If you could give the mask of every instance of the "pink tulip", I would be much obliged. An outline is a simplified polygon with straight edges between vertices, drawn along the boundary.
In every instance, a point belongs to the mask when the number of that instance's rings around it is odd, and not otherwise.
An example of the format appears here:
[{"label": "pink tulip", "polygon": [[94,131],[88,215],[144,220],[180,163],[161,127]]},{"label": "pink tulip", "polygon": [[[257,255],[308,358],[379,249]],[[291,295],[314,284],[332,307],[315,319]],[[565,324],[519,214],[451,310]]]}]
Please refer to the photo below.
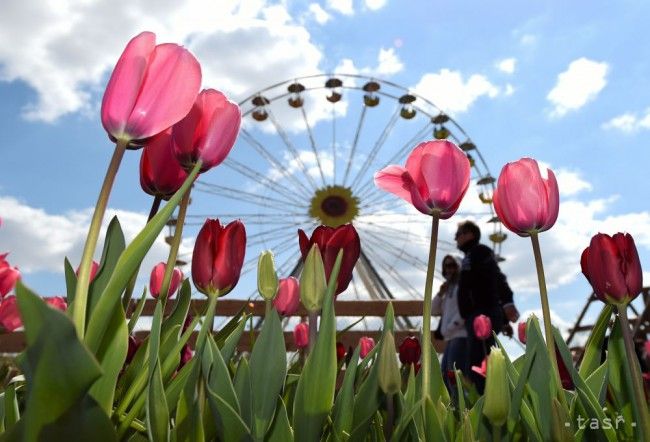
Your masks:
[{"label": "pink tulip", "polygon": [[407,160],[406,167],[394,165],[389,166],[376,173],[374,179],[376,186],[401,198],[413,205],[416,209],[425,214],[430,215],[435,211],[440,211],[440,219],[448,219],[456,212],[469,186],[470,174],[470,164],[468,159],[461,149],[451,142],[444,140],[435,140],[421,143],[412,151]]},{"label": "pink tulip", "polygon": [[472,371],[473,371],[484,377],[488,376],[487,375],[487,357],[485,357],[482,362],[480,366],[473,366],[471,367]]},{"label": "pink tulip", "polygon": [[66,311],[67,307],[67,305],[66,301],[63,297],[57,296],[53,297],[44,298],[44,301],[49,305],[54,308],[62,311]]},{"label": "pink tulip", "polygon": [[191,360],[193,356],[193,352],[189,344],[185,344],[181,350],[181,356],[179,364],[177,368],[177,370],[179,370],[184,366]]},{"label": "pink tulip", "polygon": [[17,268],[10,265],[6,259],[7,254],[2,254],[0,257],[0,298],[4,298],[6,295],[14,289],[17,282],[21,276],[20,272]]},{"label": "pink tulip", "polygon": [[374,348],[375,344],[375,342],[373,338],[367,337],[365,336],[360,338],[359,342],[360,350],[360,356],[361,358],[365,358],[370,351]]},{"label": "pink tulip", "polygon": [[520,322],[518,325],[518,337],[521,343],[526,344],[527,339],[526,332],[526,326],[527,326],[526,322]]},{"label": "pink tulip", "polygon": [[518,161],[506,164],[501,171],[493,197],[494,208],[500,220],[508,229],[522,237],[528,236],[532,233],[546,231],[554,225],[557,219],[559,210],[559,194],[557,182],[554,173],[547,168],[547,178],[542,177],[538,164],[533,158],[523,158]]},{"label": "pink tulip", "polygon": [[206,89],[200,93],[187,116],[173,126],[172,131],[176,156],[183,167],[190,170],[198,160],[202,160],[201,172],[204,172],[221,163],[232,149],[238,134],[241,121],[241,112],[238,105],[232,102],[222,93],[213,89]]},{"label": "pink tulip", "polygon": [[646,340],[644,343],[644,352],[646,357],[650,357],[650,340]]},{"label": "pink tulip", "polygon": [[[91,265],[90,276],[89,282],[92,282],[96,276],[97,273],[99,269],[99,263],[93,260]],[[74,273],[78,276],[79,270],[79,266]]]},{"label": "pink tulip", "polygon": [[22,322],[17,304],[17,299],[15,296],[11,296],[0,301],[0,331],[5,332],[12,332],[22,326]]},{"label": "pink tulip", "polygon": [[101,112],[102,124],[112,139],[127,141],[146,139],[173,125],[184,117],[190,110],[199,91],[201,80],[201,69],[199,63],[190,52],[176,44],[164,44],[156,45],[156,35],[150,32],[143,32],[129,42],[113,70],[103,98]]},{"label": "pink tulip", "polygon": [[279,283],[278,291],[272,303],[280,315],[285,316],[292,316],[297,312],[300,305],[300,291],[298,278],[293,277],[289,277],[285,278],[280,278]]},{"label": "pink tulip", "polygon": [[642,271],[637,250],[632,236],[628,234],[618,233],[611,237],[606,234],[598,233],[591,240],[590,244],[583,252],[581,258],[581,267],[583,273],[591,285],[597,297],[604,302],[616,304],[626,304],[638,296],[642,289]]},{"label": "pink tulip", "polygon": [[492,326],[490,318],[488,316],[481,314],[474,318],[473,325],[474,332],[477,338],[481,340],[488,339],[492,334]]},{"label": "pink tulip", "polygon": [[297,348],[302,349],[308,347],[309,343],[309,329],[308,324],[304,322],[299,322],[294,329],[293,336],[294,334],[294,341]]},{"label": "pink tulip", "polygon": [[[166,264],[165,262],[161,262],[153,267],[150,277],[150,293],[154,298],[158,298],[160,293],[161,288],[165,271]],[[178,289],[183,278],[183,272],[178,268],[174,268],[172,274],[168,292],[168,299],[172,298]]]},{"label": "pink tulip", "polygon": [[218,219],[207,219],[197,236],[194,248],[192,262],[192,279],[198,290],[205,294],[216,294],[223,296],[232,290],[238,282],[245,255],[246,239],[246,233],[244,225],[239,221],[233,221],[223,228]]},{"label": "pink tulip", "polygon": [[146,142],[141,156],[140,167],[140,183],[143,190],[149,194],[167,200],[181,187],[187,176],[187,172],[182,168],[175,157],[171,134],[171,127],[151,138]]}]

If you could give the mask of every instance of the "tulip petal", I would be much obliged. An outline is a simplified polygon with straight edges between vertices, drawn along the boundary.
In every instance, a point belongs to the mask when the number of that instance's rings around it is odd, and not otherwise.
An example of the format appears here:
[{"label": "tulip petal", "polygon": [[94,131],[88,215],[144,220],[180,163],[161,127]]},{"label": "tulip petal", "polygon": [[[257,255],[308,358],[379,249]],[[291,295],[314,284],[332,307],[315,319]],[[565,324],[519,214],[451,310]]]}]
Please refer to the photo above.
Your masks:
[{"label": "tulip petal", "polygon": [[593,279],[594,285],[594,290],[599,293],[620,301],[627,295],[627,288],[625,280],[621,271],[621,262],[622,260],[615,242],[610,236],[603,234],[599,234],[593,237],[590,246],[590,254],[595,254],[589,258],[590,274]]},{"label": "tulip petal", "polygon": [[148,32],[142,32],[128,43],[117,63],[111,75],[103,97],[101,112],[102,124],[107,132],[118,139],[124,134],[126,124],[131,114],[143,82],[149,58],[155,48],[155,34]]},{"label": "tulip petal", "polygon": [[342,293],[348,286],[352,278],[352,273],[355,265],[360,255],[360,239],[356,229],[350,224],[339,226],[328,241],[323,252],[323,260],[326,274],[329,279],[332,269],[336,260],[339,250],[343,249],[343,256],[337,283],[336,294]]},{"label": "tulip petal", "polygon": [[204,293],[210,288],[214,270],[213,266],[216,243],[221,228],[218,218],[217,220],[207,219],[197,236],[193,252],[192,263],[192,278],[195,286]]},{"label": "tulip petal", "polygon": [[216,254],[214,258],[214,262],[213,285],[220,290],[220,296],[224,295],[231,290],[237,284],[240,274],[245,254],[246,235],[244,225],[239,221],[233,221],[226,226],[218,237],[218,242]]},{"label": "tulip petal", "polygon": [[241,121],[241,113],[239,106],[227,99],[224,94],[213,89],[207,91],[210,95],[213,102],[212,107],[205,120],[206,126],[200,143],[201,159],[204,163],[203,169],[207,170],[221,163],[229,153],[233,146],[238,134]]},{"label": "tulip petal", "polygon": [[642,270],[637,250],[632,236],[628,234],[616,233],[613,238],[617,244],[619,250],[621,254],[624,267],[622,270],[624,276],[628,294],[631,299],[641,293],[643,285]]},{"label": "tulip petal", "polygon": [[201,78],[201,69],[199,63],[190,52],[180,46],[173,44],[163,44],[156,47],[153,54],[144,79],[140,93],[131,113],[125,132],[137,139],[150,137],[179,121],[190,111],[200,88]]},{"label": "tulip petal", "polygon": [[374,179],[376,186],[401,198],[413,205],[416,209],[425,214],[430,214],[430,209],[424,201],[413,179],[407,170],[401,166],[391,165],[376,173]]},{"label": "tulip petal", "polygon": [[145,145],[142,152],[140,164],[140,183],[143,190],[147,193],[153,196],[158,196],[164,199],[168,199],[180,188],[187,176],[187,172],[181,167],[174,154],[173,140],[171,134],[171,128],[169,128],[149,139]]},{"label": "tulip petal", "polygon": [[309,252],[310,248],[310,240],[302,229],[299,229],[298,232],[299,246],[302,258],[304,260]]}]

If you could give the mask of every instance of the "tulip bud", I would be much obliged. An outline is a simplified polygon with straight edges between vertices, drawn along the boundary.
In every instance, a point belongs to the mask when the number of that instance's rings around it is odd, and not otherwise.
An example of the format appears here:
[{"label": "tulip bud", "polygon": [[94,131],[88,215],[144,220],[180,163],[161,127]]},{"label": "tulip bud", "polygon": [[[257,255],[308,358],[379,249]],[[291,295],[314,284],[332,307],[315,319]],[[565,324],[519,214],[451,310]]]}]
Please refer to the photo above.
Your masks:
[{"label": "tulip bud", "polygon": [[360,354],[361,358],[365,358],[370,351],[374,348],[375,344],[375,343],[374,339],[366,336],[362,336],[359,341],[360,349]]},{"label": "tulip bud", "polygon": [[67,307],[67,304],[64,298],[59,296],[54,297],[43,298],[45,302],[52,307],[61,311],[66,311]]},{"label": "tulip bud", "polygon": [[505,356],[500,348],[493,347],[488,357],[487,368],[487,377],[485,389],[485,401],[483,407],[483,413],[495,427],[505,424],[510,408],[510,394],[506,370]]},{"label": "tulip bud", "polygon": [[302,349],[307,348],[309,344],[309,325],[305,322],[301,322],[297,324],[293,331],[294,341],[297,348]]},{"label": "tulip bud", "polygon": [[318,311],[321,309],[327,285],[322,258],[318,247],[315,243],[306,257],[303,270],[300,277],[300,299],[307,310],[311,312]]},{"label": "tulip bud", "polygon": [[15,296],[11,296],[0,301],[0,331],[5,332],[11,332],[21,327],[22,327],[22,321],[17,304],[17,299]]},{"label": "tulip bud", "polygon": [[268,250],[261,252],[258,261],[258,291],[263,298],[268,301],[273,300],[278,290],[278,279],[275,267],[273,253]]},{"label": "tulip bud", "polygon": [[[94,279],[99,269],[99,263],[93,260],[91,266],[89,280],[91,284]],[[75,270],[75,275],[78,276],[79,271],[79,267]]]},{"label": "tulip bud", "polygon": [[[159,262],[152,270],[150,277],[150,293],[155,298],[159,297],[166,267],[166,262]],[[174,267],[169,286],[167,299],[170,299],[177,291],[183,278],[183,274],[181,270]]]},{"label": "tulip bud", "polygon": [[277,294],[273,301],[273,305],[280,315],[285,316],[293,316],[297,311],[300,304],[300,289],[298,280],[294,277],[290,276],[290,277],[280,279]]},{"label": "tulip bud", "polygon": [[526,326],[527,326],[526,322],[520,322],[518,325],[518,337],[521,343],[526,344],[527,337],[526,336]]},{"label": "tulip bud", "polygon": [[474,333],[478,339],[483,340],[487,339],[491,336],[492,332],[492,326],[490,318],[485,315],[480,315],[474,318],[473,325]]},{"label": "tulip bud", "polygon": [[341,342],[337,342],[336,345],[337,362],[339,362],[344,359],[346,354],[346,350],[344,344]]},{"label": "tulip bud", "polygon": [[16,267],[12,267],[6,260],[5,258],[8,254],[0,255],[0,298],[5,297],[9,292],[13,290],[17,282],[20,278],[20,271]]},{"label": "tulip bud", "polygon": [[387,332],[383,337],[379,354],[378,362],[379,366],[378,371],[378,380],[380,388],[385,394],[390,395],[394,394],[400,391],[401,383],[401,378],[397,361],[395,343],[393,335],[391,332]]}]

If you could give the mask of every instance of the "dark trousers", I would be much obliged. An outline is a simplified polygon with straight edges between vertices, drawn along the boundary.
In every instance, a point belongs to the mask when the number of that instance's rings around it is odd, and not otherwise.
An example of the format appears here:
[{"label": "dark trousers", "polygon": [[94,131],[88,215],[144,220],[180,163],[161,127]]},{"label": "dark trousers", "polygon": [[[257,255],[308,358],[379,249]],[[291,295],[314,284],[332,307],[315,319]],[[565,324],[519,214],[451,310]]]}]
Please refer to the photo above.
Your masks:
[{"label": "dark trousers", "polygon": [[457,390],[455,386],[455,381],[451,381],[448,375],[451,370],[457,369],[461,371],[464,376],[468,376],[471,368],[469,364],[470,360],[469,343],[469,339],[465,337],[460,337],[447,341],[441,364],[441,369],[444,382],[454,402],[457,403]]},{"label": "dark trousers", "polygon": [[495,338],[492,336],[485,340],[479,340],[473,336],[468,338],[468,342],[470,365],[469,378],[474,384],[479,394],[483,394],[485,385],[485,378],[471,369],[472,366],[476,366],[480,367],[483,361],[489,353],[491,347],[495,345]]}]

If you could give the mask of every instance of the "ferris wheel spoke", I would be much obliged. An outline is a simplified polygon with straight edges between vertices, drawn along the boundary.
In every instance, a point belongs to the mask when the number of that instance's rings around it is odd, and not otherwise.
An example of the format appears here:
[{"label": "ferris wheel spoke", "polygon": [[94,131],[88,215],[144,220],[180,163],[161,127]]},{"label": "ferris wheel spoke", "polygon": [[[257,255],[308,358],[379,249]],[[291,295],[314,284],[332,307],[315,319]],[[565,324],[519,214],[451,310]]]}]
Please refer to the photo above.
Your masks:
[{"label": "ferris wheel spoke", "polygon": [[362,109],[356,130],[347,164],[345,171],[343,180],[342,184],[345,186],[348,178],[351,166],[355,157],[357,145],[358,145],[359,138],[363,125],[365,118],[367,107],[364,103]]},{"label": "ferris wheel spoke", "polygon": [[269,163],[273,168],[275,170],[286,178],[290,180],[300,188],[304,197],[309,198],[311,197],[312,191],[301,181],[294,175],[288,172],[286,166],[279,161],[249,132],[245,129],[241,129],[242,138],[247,141],[249,145]]},{"label": "ferris wheel spoke", "polygon": [[281,232],[286,230],[290,227],[298,227],[308,222],[309,221],[305,221],[297,223],[293,222],[284,224],[279,227],[277,227],[270,229],[265,229],[264,231],[253,234],[247,236],[247,239],[255,239],[263,236],[268,234],[272,234],[276,232]]},{"label": "ferris wheel spoke", "polygon": [[249,178],[261,185],[281,195],[294,202],[299,203],[303,202],[296,198],[296,193],[276,180],[273,180],[268,177],[244,164],[237,161],[232,158],[227,158],[223,164],[227,167],[239,173],[244,176]]},{"label": "ferris wheel spoke", "polygon": [[336,102],[332,102],[332,114],[331,118],[332,122],[332,152],[333,170],[332,185],[336,184],[337,173],[336,175],[337,169],[337,153],[336,146],[337,142],[336,137]]},{"label": "ferris wheel spoke", "polygon": [[381,133],[372,149],[367,156],[363,164],[355,176],[350,185],[353,190],[358,183],[360,179],[362,179],[375,159],[378,153],[384,145],[400,115],[401,106],[396,106],[395,111]]},{"label": "ferris wheel spoke", "polygon": [[392,199],[396,199],[397,197],[390,193],[380,190],[374,195],[370,198],[366,200],[364,204],[359,206],[360,210],[372,208],[370,209],[376,209],[378,204],[382,203],[383,204],[388,202]]},{"label": "ferris wheel spoke", "polygon": [[278,134],[281,138],[289,151],[292,155],[307,180],[311,186],[313,191],[317,190],[317,186],[301,158],[299,153],[289,138],[284,130],[280,125],[276,119],[270,108],[268,112],[270,119]]},{"label": "ferris wheel spoke", "polygon": [[394,266],[387,262],[380,254],[376,253],[372,253],[368,258],[386,273],[383,274],[390,276],[397,284],[401,288],[407,291],[410,296],[419,299],[421,296],[418,294],[420,293],[405,277],[395,270]]},{"label": "ferris wheel spoke", "polygon": [[320,158],[316,144],[308,118],[303,106],[300,106],[301,113],[304,121],[310,143],[317,165],[321,178],[323,186],[326,186],[325,175]]},{"label": "ferris wheel spoke", "polygon": [[[265,207],[276,207],[280,209],[287,206],[302,208],[305,207],[288,201],[266,196],[262,196],[255,193],[244,191],[243,190],[201,181],[196,183],[203,187],[197,187],[198,192],[199,191],[210,193],[239,201],[246,202]],[[272,202],[278,205],[269,204]]]},{"label": "ferris wheel spoke", "polygon": [[[411,149],[415,143],[423,139],[427,133],[431,130],[432,126],[431,121],[427,121],[427,123],[420,129],[405,143],[402,146],[396,153],[378,167],[378,170],[382,169],[387,166],[394,163],[402,158]],[[359,198],[364,199],[369,196],[365,193],[371,190],[377,189],[374,185],[374,173],[356,190],[359,195]]]},{"label": "ferris wheel spoke", "polygon": [[381,236],[372,232],[366,230],[362,232],[366,235],[366,240],[369,240],[371,236],[374,245],[389,253],[398,259],[404,260],[415,266],[420,266],[420,269],[427,269],[427,263],[421,258],[407,252],[404,247],[399,251],[389,246],[392,240],[396,238],[383,232]]}]

